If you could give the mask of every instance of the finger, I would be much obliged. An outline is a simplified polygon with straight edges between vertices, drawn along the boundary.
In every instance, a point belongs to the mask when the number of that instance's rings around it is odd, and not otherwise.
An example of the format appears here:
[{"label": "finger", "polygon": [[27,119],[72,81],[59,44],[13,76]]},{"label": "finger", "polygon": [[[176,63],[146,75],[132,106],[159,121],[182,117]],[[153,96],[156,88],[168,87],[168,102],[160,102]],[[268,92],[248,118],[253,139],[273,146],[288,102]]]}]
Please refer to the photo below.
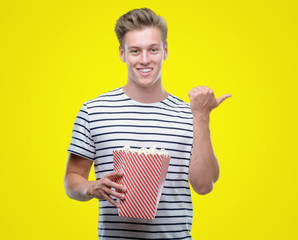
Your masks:
[{"label": "finger", "polygon": [[194,88],[188,92],[188,95],[190,99],[191,97],[192,96],[196,94],[194,93],[200,93],[201,90],[197,88]]},{"label": "finger", "polygon": [[112,204],[116,207],[119,208],[119,204],[113,199],[108,195],[104,193],[103,194],[104,199],[111,203]]},{"label": "finger", "polygon": [[113,181],[108,178],[107,179],[106,178],[104,182],[103,182],[106,187],[111,188],[115,188],[115,189],[123,192],[127,191],[127,188],[124,186]]},{"label": "finger", "polygon": [[122,177],[124,175],[123,171],[114,171],[110,173],[105,176],[109,178]]},{"label": "finger", "polygon": [[128,189],[124,186],[120,184],[114,183],[116,182],[112,182],[106,186],[110,187],[108,188],[114,188],[114,189],[122,192],[126,192],[127,190]]},{"label": "finger", "polygon": [[110,180],[109,181],[107,180],[105,184],[108,188],[115,188],[115,189],[120,191],[122,192],[126,192],[127,190],[128,189],[124,186],[120,184],[114,182]]},{"label": "finger", "polygon": [[190,97],[196,90],[197,89],[193,88],[188,92],[188,96]]},{"label": "finger", "polygon": [[217,103],[217,106],[221,104],[224,100],[230,97],[232,97],[232,95],[230,94],[226,94],[216,99]]},{"label": "finger", "polygon": [[111,196],[113,196],[122,200],[126,199],[125,198],[124,194],[116,192],[115,190],[109,189],[107,188],[105,191],[105,193]]}]

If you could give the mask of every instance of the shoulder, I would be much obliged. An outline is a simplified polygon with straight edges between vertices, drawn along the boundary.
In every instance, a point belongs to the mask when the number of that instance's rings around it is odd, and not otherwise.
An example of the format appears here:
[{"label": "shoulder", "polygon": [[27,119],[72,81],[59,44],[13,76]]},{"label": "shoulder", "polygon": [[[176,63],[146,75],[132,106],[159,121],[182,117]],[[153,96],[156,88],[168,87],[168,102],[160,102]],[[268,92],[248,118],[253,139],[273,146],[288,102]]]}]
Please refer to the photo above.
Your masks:
[{"label": "shoulder", "polygon": [[87,108],[91,107],[95,104],[102,102],[106,102],[104,103],[116,101],[122,98],[123,98],[123,90],[122,92],[121,87],[120,87],[118,88],[117,88],[107,92],[100,95],[95,98],[87,100],[84,104]]},{"label": "shoulder", "polygon": [[191,113],[191,110],[190,103],[188,103],[184,101],[178,97],[172,94],[169,94],[168,101],[168,102],[171,106],[171,107],[183,110],[188,112]]}]

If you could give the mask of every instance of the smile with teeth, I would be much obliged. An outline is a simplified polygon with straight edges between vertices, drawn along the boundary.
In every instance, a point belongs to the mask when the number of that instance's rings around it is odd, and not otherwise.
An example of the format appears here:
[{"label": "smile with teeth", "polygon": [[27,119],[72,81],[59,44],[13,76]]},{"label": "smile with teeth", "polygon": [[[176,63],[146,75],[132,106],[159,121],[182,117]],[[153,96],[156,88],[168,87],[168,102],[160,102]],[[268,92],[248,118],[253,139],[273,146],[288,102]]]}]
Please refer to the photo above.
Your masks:
[{"label": "smile with teeth", "polygon": [[140,71],[144,73],[145,73],[149,72],[153,70],[152,68],[145,68],[141,69],[137,69]]}]

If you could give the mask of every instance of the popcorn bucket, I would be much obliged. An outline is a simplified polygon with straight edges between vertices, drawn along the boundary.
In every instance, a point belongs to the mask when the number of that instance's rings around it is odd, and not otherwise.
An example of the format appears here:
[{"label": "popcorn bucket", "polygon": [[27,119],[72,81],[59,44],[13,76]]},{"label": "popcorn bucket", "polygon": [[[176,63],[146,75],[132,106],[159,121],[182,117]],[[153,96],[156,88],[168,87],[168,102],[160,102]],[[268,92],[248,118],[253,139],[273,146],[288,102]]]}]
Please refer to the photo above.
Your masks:
[{"label": "popcorn bucket", "polygon": [[154,219],[162,191],[163,186],[167,173],[170,160],[170,155],[161,154],[143,153],[131,151],[126,151],[121,149],[113,151],[113,163],[114,171],[122,170],[124,172],[124,176],[120,178],[115,178],[115,182],[125,186],[128,190],[124,193],[125,197],[125,200],[120,200],[120,204],[118,212],[119,216],[126,217],[149,219]]}]

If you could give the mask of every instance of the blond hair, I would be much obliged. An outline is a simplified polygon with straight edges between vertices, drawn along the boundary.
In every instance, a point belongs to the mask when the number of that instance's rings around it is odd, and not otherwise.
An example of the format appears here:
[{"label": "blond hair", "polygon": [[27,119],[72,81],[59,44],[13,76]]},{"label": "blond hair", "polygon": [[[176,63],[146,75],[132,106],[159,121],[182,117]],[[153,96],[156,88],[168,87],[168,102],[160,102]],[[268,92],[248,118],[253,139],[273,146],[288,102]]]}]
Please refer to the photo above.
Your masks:
[{"label": "blond hair", "polygon": [[165,19],[159,15],[158,15],[150,9],[146,8],[141,8],[139,9],[134,9],[121,16],[117,21],[116,23],[115,30],[118,40],[122,48],[124,49],[124,37],[125,35],[128,31],[137,30],[143,29],[145,27],[157,27],[160,29],[162,37],[163,44],[165,47],[167,36],[167,25]]}]

